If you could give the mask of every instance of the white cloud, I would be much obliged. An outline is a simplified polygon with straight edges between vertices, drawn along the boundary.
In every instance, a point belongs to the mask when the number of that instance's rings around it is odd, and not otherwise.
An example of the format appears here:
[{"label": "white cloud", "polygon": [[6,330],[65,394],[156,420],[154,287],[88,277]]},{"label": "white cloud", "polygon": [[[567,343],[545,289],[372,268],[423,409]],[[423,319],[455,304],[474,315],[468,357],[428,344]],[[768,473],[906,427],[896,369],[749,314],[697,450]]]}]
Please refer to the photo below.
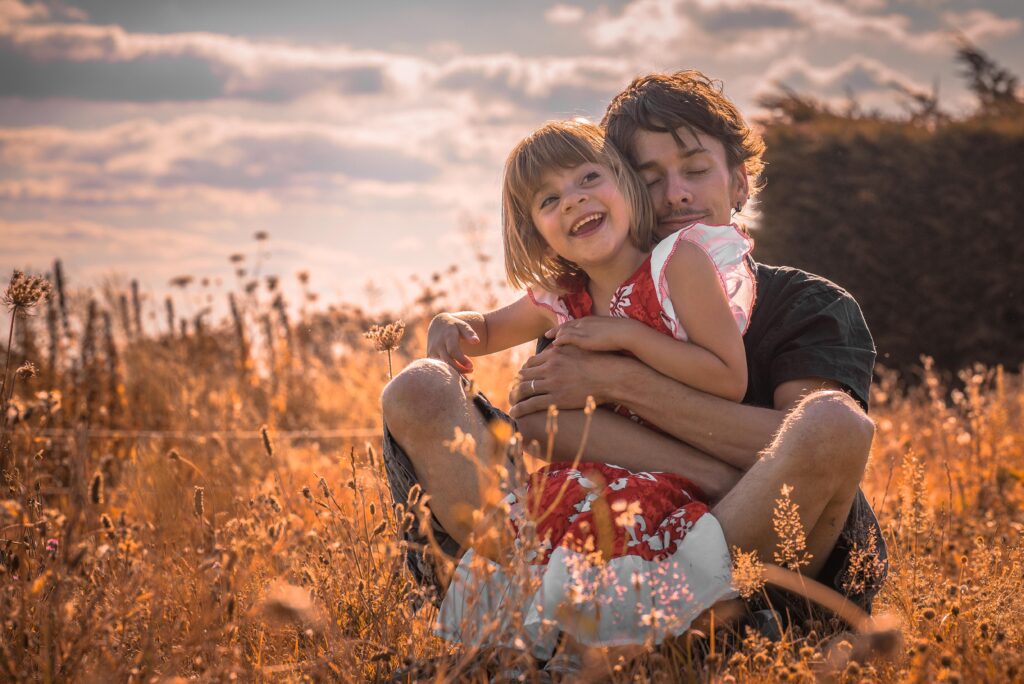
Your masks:
[{"label": "white cloud", "polygon": [[557,25],[570,25],[578,23],[583,17],[585,13],[584,8],[574,5],[560,4],[556,4],[545,11],[544,16],[549,23]]},{"label": "white cloud", "polygon": [[814,92],[827,95],[841,93],[848,87],[857,92],[876,90],[889,90],[895,85],[914,91],[925,91],[928,86],[910,78],[905,74],[876,59],[862,55],[853,55],[831,66],[814,66],[802,57],[788,57],[773,63],[765,73],[765,79],[758,94],[774,90],[777,83],[788,85],[801,92]]},{"label": "white cloud", "polygon": [[961,13],[955,12],[943,12],[942,18],[951,29],[959,32],[970,41],[979,43],[987,39],[1007,37],[1021,32],[1022,22],[1020,18],[1007,18],[999,17],[986,10],[972,10]]}]

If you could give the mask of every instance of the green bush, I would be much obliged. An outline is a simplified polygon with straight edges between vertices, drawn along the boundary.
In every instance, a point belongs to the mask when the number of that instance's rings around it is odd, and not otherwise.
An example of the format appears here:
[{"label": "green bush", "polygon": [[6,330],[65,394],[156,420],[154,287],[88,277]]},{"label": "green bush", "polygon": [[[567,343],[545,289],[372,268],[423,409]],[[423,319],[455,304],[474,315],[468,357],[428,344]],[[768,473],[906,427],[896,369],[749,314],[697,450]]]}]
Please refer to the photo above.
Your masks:
[{"label": "green bush", "polygon": [[755,232],[755,257],[767,263],[792,265],[823,275],[844,287],[859,300],[876,342],[881,364],[906,370],[918,364],[921,353],[933,356],[939,366],[952,371],[976,361],[1015,367],[1024,360],[1024,255],[1020,234],[1024,229],[1024,105],[1007,106],[1003,103],[998,111],[958,121],[897,121],[802,110],[802,116],[778,117],[766,125],[767,157],[766,186],[761,195],[762,222]]}]

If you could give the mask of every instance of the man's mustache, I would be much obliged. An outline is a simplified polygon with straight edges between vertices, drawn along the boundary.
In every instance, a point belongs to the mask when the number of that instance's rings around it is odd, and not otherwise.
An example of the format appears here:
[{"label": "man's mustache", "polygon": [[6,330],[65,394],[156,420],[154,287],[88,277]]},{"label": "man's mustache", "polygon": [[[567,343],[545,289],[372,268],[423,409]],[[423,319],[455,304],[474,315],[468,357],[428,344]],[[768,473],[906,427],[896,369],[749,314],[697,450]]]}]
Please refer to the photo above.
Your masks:
[{"label": "man's mustache", "polygon": [[695,218],[701,218],[707,215],[707,212],[703,211],[694,211],[679,211],[668,214],[659,218],[660,221],[682,219],[687,220]]}]

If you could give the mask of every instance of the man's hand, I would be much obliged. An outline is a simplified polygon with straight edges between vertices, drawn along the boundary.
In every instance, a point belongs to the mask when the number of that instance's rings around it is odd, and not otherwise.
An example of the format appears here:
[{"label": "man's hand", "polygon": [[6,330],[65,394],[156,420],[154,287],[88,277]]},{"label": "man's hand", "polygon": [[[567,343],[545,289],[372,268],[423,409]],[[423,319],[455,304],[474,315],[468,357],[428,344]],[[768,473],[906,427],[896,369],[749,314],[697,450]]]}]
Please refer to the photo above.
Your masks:
[{"label": "man's hand", "polygon": [[516,418],[533,413],[545,411],[552,403],[560,409],[577,409],[585,407],[588,396],[593,396],[598,404],[606,401],[606,388],[620,381],[616,371],[624,357],[614,354],[586,351],[570,344],[556,348],[550,347],[532,357],[524,364],[518,375],[518,381],[510,392],[509,399],[511,405],[510,414]]},{"label": "man's hand", "polygon": [[556,347],[571,345],[588,351],[618,351],[628,349],[630,339],[635,333],[635,327],[644,325],[633,319],[603,316],[587,316],[582,318],[570,320],[547,331],[544,335],[553,340],[552,345]]}]

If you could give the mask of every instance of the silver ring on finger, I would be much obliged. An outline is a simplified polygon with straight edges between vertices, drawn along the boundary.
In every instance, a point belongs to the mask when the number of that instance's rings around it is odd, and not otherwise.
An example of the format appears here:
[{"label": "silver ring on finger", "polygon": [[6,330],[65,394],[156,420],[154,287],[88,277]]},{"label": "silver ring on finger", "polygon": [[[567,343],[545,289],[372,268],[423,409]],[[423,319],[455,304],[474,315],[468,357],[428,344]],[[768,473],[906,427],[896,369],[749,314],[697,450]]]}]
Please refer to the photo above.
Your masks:
[{"label": "silver ring on finger", "polygon": [[537,393],[536,394],[535,384],[535,380],[531,378],[530,383],[530,392],[531,396],[535,396]]}]

